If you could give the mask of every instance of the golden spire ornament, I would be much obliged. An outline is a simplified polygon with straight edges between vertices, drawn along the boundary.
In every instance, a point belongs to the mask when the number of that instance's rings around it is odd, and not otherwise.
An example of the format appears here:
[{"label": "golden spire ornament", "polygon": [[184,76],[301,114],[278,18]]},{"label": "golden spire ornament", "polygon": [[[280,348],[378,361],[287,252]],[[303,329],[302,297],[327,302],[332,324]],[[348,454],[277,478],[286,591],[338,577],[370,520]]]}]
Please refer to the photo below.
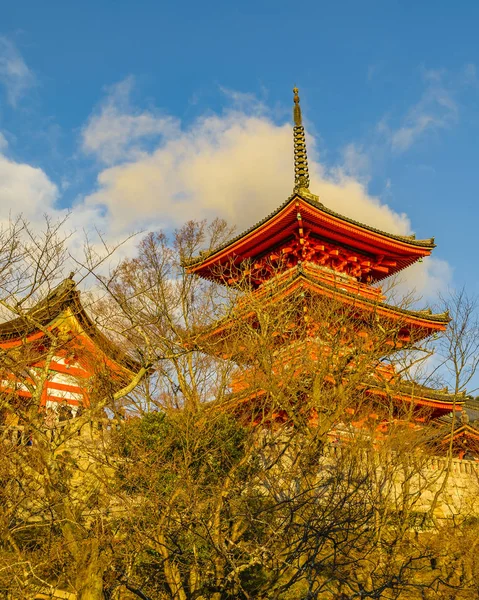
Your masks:
[{"label": "golden spire ornament", "polygon": [[302,123],[302,117],[300,105],[300,99],[298,94],[299,90],[296,86],[294,89],[293,87],[294,99],[294,107],[293,111],[294,125],[293,129],[295,181],[294,191],[297,191],[301,189],[309,189],[309,173],[306,147],[305,132]]}]

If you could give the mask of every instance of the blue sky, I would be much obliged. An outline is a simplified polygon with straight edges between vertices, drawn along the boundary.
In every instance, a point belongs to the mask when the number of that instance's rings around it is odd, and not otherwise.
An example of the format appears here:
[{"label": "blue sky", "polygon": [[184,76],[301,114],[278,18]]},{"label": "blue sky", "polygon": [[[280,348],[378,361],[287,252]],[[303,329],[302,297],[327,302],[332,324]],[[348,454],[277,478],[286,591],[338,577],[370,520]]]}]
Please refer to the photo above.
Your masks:
[{"label": "blue sky", "polygon": [[471,0],[456,4],[442,0],[405,1],[267,2],[168,2],[128,1],[38,2],[19,0],[3,4],[0,25],[0,221],[21,210],[34,224],[44,211],[59,217],[72,207],[71,226],[79,231],[97,226],[114,241],[133,230],[175,226],[188,218],[223,216],[243,229],[281,203],[290,194],[293,180],[290,129],[293,84],[298,85],[307,128],[314,190],[329,207],[385,229],[437,238],[435,257],[410,278],[427,298],[451,284],[478,293],[476,239],[479,187],[479,92],[477,28],[479,5]]}]

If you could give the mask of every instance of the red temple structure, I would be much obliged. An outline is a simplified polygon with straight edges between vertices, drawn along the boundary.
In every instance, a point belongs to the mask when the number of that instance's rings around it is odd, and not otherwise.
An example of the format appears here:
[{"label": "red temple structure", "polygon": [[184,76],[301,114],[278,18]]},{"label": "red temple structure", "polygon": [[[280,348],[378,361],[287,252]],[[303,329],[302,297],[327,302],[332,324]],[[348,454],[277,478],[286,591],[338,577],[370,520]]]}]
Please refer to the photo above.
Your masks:
[{"label": "red temple structure", "polygon": [[60,404],[67,405],[74,416],[79,407],[90,407],[90,397],[95,376],[105,376],[112,392],[129,384],[142,367],[105,337],[88,315],[80,300],[80,294],[71,275],[35,306],[21,316],[10,321],[0,324],[0,350],[4,355],[5,372],[0,373],[0,391],[26,400],[36,396],[40,406],[57,409]]},{"label": "red temple structure", "polygon": [[[427,414],[427,419],[436,419],[461,411],[466,398],[401,380],[392,367],[382,365],[380,358],[446,330],[449,314],[432,314],[431,310],[416,311],[388,304],[378,283],[430,255],[435,246],[434,239],[419,240],[412,236],[390,234],[342,215],[325,206],[309,189],[310,184],[305,136],[297,87],[294,92],[294,151],[295,183],[292,195],[272,213],[246,231],[220,247],[196,257],[185,265],[189,273],[248,292],[238,302],[235,313],[201,334],[200,346],[227,358],[240,362],[247,359],[227,345],[237,319],[249,319],[253,326],[256,317],[254,306],[304,299],[304,311],[297,319],[306,319],[311,306],[332,302],[348,316],[349,329],[345,338],[345,347],[374,348],[377,360],[362,390],[380,402],[386,395],[399,406],[410,405],[414,411]],[[248,377],[242,376],[232,381],[232,400],[250,405],[261,396],[262,390],[248,384]],[[278,333],[276,353],[279,367],[292,356],[292,348],[298,339],[285,323],[284,330]],[[311,317],[306,327],[309,332],[300,342],[309,344],[313,357],[326,350],[323,342],[317,339],[317,325]],[[394,392],[388,391],[388,382],[395,381]],[[379,345],[377,333],[378,326],[382,332]],[[300,327],[297,320],[292,329]]]},{"label": "red temple structure", "polygon": [[[440,451],[452,448],[459,457],[472,452],[479,456],[479,411],[464,394],[450,394],[447,389],[436,390],[402,378],[388,356],[446,330],[449,314],[434,314],[429,310],[414,310],[389,304],[380,286],[382,281],[430,255],[435,246],[434,239],[418,240],[414,237],[391,234],[337,213],[325,205],[311,192],[305,138],[298,93],[295,87],[293,132],[295,181],[292,195],[271,214],[222,246],[190,260],[185,266],[188,272],[236,290],[239,297],[233,313],[195,335],[195,342],[200,349],[241,365],[231,380],[231,395],[227,408],[243,415],[254,415],[257,404],[268,405],[268,395],[256,368],[255,377],[251,376],[254,359],[250,350],[232,342],[238,322],[247,323],[253,329],[260,329],[259,310],[273,310],[279,318],[277,329],[270,338],[273,361],[270,368],[281,386],[281,376],[295,377],[303,381],[302,394],[312,380],[311,374],[323,358],[333,354],[329,339],[333,332],[339,345],[335,355],[346,365],[341,373],[351,374],[363,355],[369,361],[366,375],[357,385],[358,396],[367,398],[370,406],[369,415],[355,413],[354,407],[348,409],[352,424],[359,427],[366,417],[373,419],[378,436],[386,433],[390,424],[401,421],[401,414],[408,413],[408,426],[419,427],[427,420],[438,426],[433,442]],[[26,400],[34,397],[41,406],[53,408],[66,403],[74,413],[80,407],[90,407],[96,376],[102,376],[113,392],[132,383],[141,369],[140,365],[102,334],[82,306],[74,281],[70,277],[22,316],[0,325],[0,349],[11,366],[0,373],[0,392]],[[273,420],[287,421],[294,411],[301,411],[301,395],[270,416]],[[330,372],[323,375],[325,386],[338,382],[333,363]],[[298,367],[295,360],[298,354],[310,359]],[[319,314],[317,309],[328,305],[330,313]],[[392,415],[390,406],[398,408]],[[315,413],[308,416],[314,423]]]}]

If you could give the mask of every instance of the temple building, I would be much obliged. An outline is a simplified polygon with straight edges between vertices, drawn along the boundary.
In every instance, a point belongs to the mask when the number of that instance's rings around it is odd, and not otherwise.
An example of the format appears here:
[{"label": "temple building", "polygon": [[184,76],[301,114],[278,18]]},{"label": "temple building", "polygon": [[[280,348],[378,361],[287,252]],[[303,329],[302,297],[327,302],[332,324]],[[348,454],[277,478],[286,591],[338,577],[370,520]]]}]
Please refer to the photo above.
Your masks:
[{"label": "temple building", "polygon": [[[366,408],[366,414],[356,405],[346,407],[348,426],[373,428],[379,438],[397,424],[420,429],[426,423],[434,424],[433,444],[439,455],[451,449],[457,457],[479,456],[479,407],[463,393],[457,394],[428,387],[405,377],[394,361],[399,351],[415,348],[422,342],[447,330],[449,314],[390,304],[380,285],[388,278],[429,256],[435,247],[434,238],[420,240],[410,236],[389,233],[337,213],[311,192],[306,143],[298,92],[295,87],[293,116],[294,180],[293,193],[269,215],[223,245],[191,259],[184,266],[189,274],[211,280],[233,291],[237,299],[231,312],[209,326],[193,333],[195,347],[238,366],[233,371],[226,408],[252,422],[265,422],[265,406],[272,422],[287,422],[306,407],[320,376],[323,390],[354,381],[354,392]],[[112,394],[132,383],[142,366],[104,335],[86,312],[71,275],[34,307],[10,321],[0,324],[0,347],[3,369],[0,375],[0,392],[41,410],[67,408],[71,416],[93,405],[99,386],[107,386]],[[262,362],[259,356],[260,347],[236,335],[239,326],[259,333],[265,326],[265,314],[268,327],[274,327],[267,338],[270,362]],[[282,385],[288,396],[281,406],[273,406],[267,381],[274,379],[280,393]],[[305,408],[310,423],[318,421],[318,408]],[[293,380],[298,381],[297,389],[291,393]],[[333,391],[327,401],[335,403]]]},{"label": "temple building", "polygon": [[35,306],[17,318],[0,324],[0,346],[3,368],[0,374],[0,391],[14,399],[19,399],[24,407],[33,401],[40,410],[52,409],[57,412],[61,405],[73,417],[80,409],[88,408],[101,378],[103,389],[107,384],[110,394],[127,385],[140,370],[141,366],[103,335],[89,316],[80,300],[80,294],[72,278],[72,274]]},{"label": "temple building", "polygon": [[[311,358],[316,360],[332,351],[323,334],[335,328],[342,331],[340,356],[346,356],[350,364],[356,363],[366,354],[372,370],[358,388],[379,405],[387,398],[397,409],[397,418],[406,405],[412,409],[412,422],[418,426],[426,421],[438,424],[438,439],[449,441],[451,436],[450,422],[463,426],[456,439],[478,435],[473,426],[463,424],[465,396],[430,388],[402,379],[392,364],[381,362],[384,358],[402,349],[410,348],[428,337],[445,331],[449,320],[448,314],[434,314],[429,310],[414,310],[389,304],[379,284],[384,280],[430,255],[435,246],[434,238],[421,240],[414,237],[388,233],[335,212],[311,192],[305,135],[298,91],[294,88],[293,132],[295,181],[292,195],[271,214],[220,247],[192,259],[185,265],[188,272],[241,291],[234,312],[199,335],[199,346],[224,358],[241,363],[254,360],[231,342],[234,328],[239,321],[247,321],[251,327],[261,328],[257,307],[295,306],[296,314],[289,326],[287,318],[278,329],[274,350],[277,360],[271,367],[279,373],[292,359],[298,344],[307,345]],[[232,378],[232,406],[244,406],[250,413],[267,392],[242,369],[242,374]],[[334,302],[334,318],[340,313],[345,320],[339,325],[320,323],[314,309]],[[288,413],[301,407],[299,402],[288,410],[276,411],[275,418],[289,419]],[[386,420],[376,414],[378,431],[388,430]],[[309,374],[298,371],[295,375],[304,379]]]}]

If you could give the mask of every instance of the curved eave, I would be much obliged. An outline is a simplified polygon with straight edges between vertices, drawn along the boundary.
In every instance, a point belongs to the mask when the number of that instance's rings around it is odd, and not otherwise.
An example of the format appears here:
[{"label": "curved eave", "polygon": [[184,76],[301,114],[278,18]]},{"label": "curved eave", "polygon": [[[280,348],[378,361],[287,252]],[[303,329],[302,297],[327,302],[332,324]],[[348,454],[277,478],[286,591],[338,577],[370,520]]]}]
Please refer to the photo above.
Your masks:
[{"label": "curved eave", "polygon": [[409,391],[400,391],[389,392],[381,388],[375,388],[371,387],[366,391],[371,395],[384,397],[389,396],[396,401],[412,403],[418,406],[423,406],[445,411],[462,411],[462,407],[465,401],[456,399],[448,395],[444,394],[432,389],[426,391],[422,389]]},{"label": "curved eave", "polygon": [[[214,267],[226,264],[237,256],[246,259],[259,255],[278,244],[287,236],[292,234],[297,226],[297,213],[300,212],[305,225],[318,235],[333,242],[344,245],[367,254],[381,254],[390,256],[399,262],[397,269],[389,274],[407,267],[421,258],[429,255],[435,246],[434,239],[424,240],[417,240],[412,236],[402,236],[391,234],[363,224],[333,211],[321,204],[317,197],[305,192],[295,193],[275,211],[247,230],[220,247],[184,263],[189,272],[211,277],[211,272]],[[377,281],[383,277],[376,277]]]},{"label": "curved eave", "polygon": [[[434,411],[449,412],[453,410],[460,412],[464,402],[455,400],[435,390],[429,389],[426,393],[423,389],[421,394],[417,395],[399,391],[389,392],[381,388],[371,386],[367,386],[364,391],[370,396],[382,398],[388,397],[398,403],[411,403],[418,407],[425,407],[433,409]],[[267,394],[265,390],[261,389],[255,389],[251,390],[244,390],[233,394],[222,404],[226,408],[231,408],[263,397]],[[479,440],[479,431],[476,431],[478,438]]]},{"label": "curved eave", "polygon": [[442,439],[441,443],[446,444],[453,440],[463,437],[470,438],[479,441],[479,430],[470,426],[471,425],[464,424],[457,429],[453,432],[448,432]]},{"label": "curved eave", "polygon": [[[397,321],[402,319],[409,324],[434,331],[444,331],[450,320],[448,313],[433,314],[428,311],[415,311],[396,307],[383,302],[372,300],[344,290],[337,286],[330,285],[311,276],[304,272],[302,268],[296,267],[278,277],[274,282],[274,291],[273,295],[266,295],[271,291],[272,285],[267,284],[256,292],[258,299],[263,295],[268,298],[268,302],[287,296],[292,293],[302,285],[322,295],[342,301],[357,308],[380,314],[385,317],[391,318]],[[228,317],[223,321],[218,323],[219,329],[225,329],[228,323],[232,322],[239,316]],[[246,316],[242,312],[241,317]]]},{"label": "curved eave", "polygon": [[430,314],[426,311],[414,311],[393,306],[383,302],[371,300],[355,294],[345,291],[340,288],[315,280],[300,272],[297,278],[298,282],[302,281],[306,282],[308,287],[313,289],[331,298],[338,299],[357,308],[364,309],[370,312],[375,312],[380,315],[397,321],[402,320],[407,324],[416,326],[420,328],[431,329],[435,331],[444,331],[450,319],[447,313],[435,314]]},{"label": "curved eave", "polygon": [[24,315],[0,324],[0,343],[16,340],[22,341],[25,338],[40,332],[41,328],[47,327],[50,323],[60,315],[62,311],[70,305],[73,301],[73,296],[75,292],[75,283],[68,278],[53,290],[42,300],[29,310]]},{"label": "curved eave", "polygon": [[[436,324],[443,325],[443,330],[450,321],[450,317],[447,312],[443,313],[433,314],[430,310],[416,311],[402,308],[394,306],[382,301],[364,297],[359,293],[350,292],[342,288],[340,282],[332,285],[320,279],[316,276],[315,268],[306,263],[303,265],[292,268],[289,272],[285,272],[278,277],[275,284],[278,293],[282,292],[279,283],[289,290],[290,284],[296,280],[303,280],[318,291],[322,290],[327,291],[330,296],[348,299],[349,303],[353,303],[356,306],[363,306],[371,310],[383,311],[384,316],[392,316],[395,318],[407,318],[408,322],[415,322],[420,326],[424,325],[429,326]],[[257,291],[260,294],[265,294],[270,290],[269,286],[274,282],[270,282]]]},{"label": "curved eave", "polygon": [[93,346],[99,348],[108,358],[116,363],[121,369],[126,370],[133,376],[142,369],[142,365],[121,351],[116,344],[115,344],[104,335],[92,321],[81,304],[79,292],[75,290],[70,307],[74,317],[80,326],[81,332],[89,338]]},{"label": "curved eave", "polygon": [[41,339],[44,335],[43,329],[47,329],[62,318],[69,311],[78,324],[81,332],[88,337],[92,345],[100,349],[106,357],[115,362],[120,369],[127,371],[131,374],[135,374],[142,368],[139,363],[119,350],[116,345],[101,333],[87,314],[80,300],[80,294],[76,289],[74,280],[66,279],[44,299],[31,309],[23,316],[4,323],[0,324],[0,347],[10,348]]},{"label": "curved eave", "polygon": [[[274,294],[267,297],[267,303],[272,303],[285,298],[299,290],[305,289],[334,300],[342,302],[356,312],[364,311],[392,321],[399,325],[398,329],[404,331],[404,335],[409,335],[415,342],[428,337],[435,333],[444,331],[450,319],[447,313],[434,315],[427,312],[413,311],[398,308],[382,302],[377,302],[345,292],[335,287],[309,278],[302,273],[298,273],[281,286],[275,287]],[[206,329],[195,332],[193,343],[199,348],[206,344],[217,343],[217,339],[222,338],[224,342],[237,322],[254,318],[255,311],[250,309],[246,301],[241,307],[232,314],[218,321]],[[217,348],[218,355],[231,358],[228,351],[224,351],[221,343]],[[446,405],[451,407],[451,403],[447,399],[448,395],[444,395]],[[410,340],[405,338],[401,343],[408,344]],[[393,344],[389,351],[394,350],[398,347]],[[241,351],[238,351],[237,357],[241,355]],[[258,291],[265,292],[263,288]]]}]

